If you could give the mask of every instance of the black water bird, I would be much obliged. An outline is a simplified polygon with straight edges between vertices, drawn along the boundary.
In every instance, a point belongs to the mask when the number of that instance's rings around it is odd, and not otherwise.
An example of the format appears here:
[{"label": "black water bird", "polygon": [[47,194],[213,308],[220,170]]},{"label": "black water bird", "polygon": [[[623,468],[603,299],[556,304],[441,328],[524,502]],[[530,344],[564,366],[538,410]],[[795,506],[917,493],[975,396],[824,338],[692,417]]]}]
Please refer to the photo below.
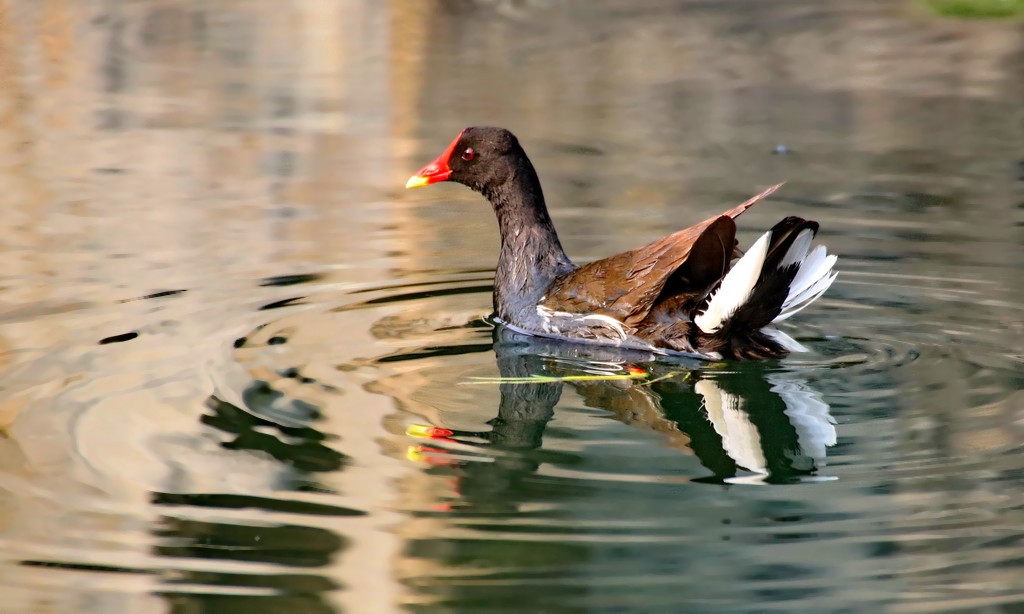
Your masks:
[{"label": "black water bird", "polygon": [[780,184],[719,215],[638,248],[580,266],[574,265],[564,252],[548,212],[537,173],[516,137],[506,129],[491,127],[465,128],[441,155],[408,180],[407,189],[444,181],[459,182],[484,195],[490,202],[498,219],[501,242],[493,294],[494,313],[502,324],[523,333],[665,353],[681,353],[708,359],[759,359],[779,357],[805,348],[774,326],[815,301],[834,282],[836,256],[827,254],[824,246],[810,247],[819,224],[797,217],[786,217],[761,237],[743,254],[737,249],[735,217],[780,188]]}]

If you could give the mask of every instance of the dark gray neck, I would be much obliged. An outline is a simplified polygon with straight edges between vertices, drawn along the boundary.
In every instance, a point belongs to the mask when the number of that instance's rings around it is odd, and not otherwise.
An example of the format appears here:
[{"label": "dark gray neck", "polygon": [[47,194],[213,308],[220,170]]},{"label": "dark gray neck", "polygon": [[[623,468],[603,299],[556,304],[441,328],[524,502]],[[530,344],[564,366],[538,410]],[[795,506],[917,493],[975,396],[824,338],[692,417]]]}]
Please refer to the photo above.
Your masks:
[{"label": "dark gray neck", "polygon": [[535,307],[555,278],[571,270],[573,266],[563,250],[547,210],[538,177],[528,160],[499,185],[482,190],[493,206],[498,220],[501,239],[501,249],[496,272],[493,299],[495,311],[503,320],[515,324],[523,323],[523,318],[535,314]]}]

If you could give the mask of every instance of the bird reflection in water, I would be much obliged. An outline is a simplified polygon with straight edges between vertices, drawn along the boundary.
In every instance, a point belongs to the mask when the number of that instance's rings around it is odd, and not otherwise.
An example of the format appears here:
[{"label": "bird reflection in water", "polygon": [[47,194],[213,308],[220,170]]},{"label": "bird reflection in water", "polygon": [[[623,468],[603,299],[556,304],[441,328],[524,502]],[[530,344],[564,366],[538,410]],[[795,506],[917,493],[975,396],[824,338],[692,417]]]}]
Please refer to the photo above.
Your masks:
[{"label": "bird reflection in water", "polygon": [[[620,422],[658,433],[666,445],[692,452],[712,474],[694,481],[717,483],[786,483],[824,479],[818,474],[826,460],[826,449],[836,443],[835,422],[825,401],[803,381],[770,365],[750,363],[724,369],[701,363],[653,363],[650,354],[540,339],[498,328],[494,345],[500,377],[489,381],[500,386],[498,414],[490,421],[491,431],[472,432],[414,425],[407,434],[434,440],[409,448],[410,459],[464,469],[459,491],[482,503],[488,491],[499,491],[538,470],[544,456],[529,452],[542,449],[543,435],[566,386],[570,386],[587,407],[609,411]],[[469,449],[486,453],[486,458],[476,458]]]}]

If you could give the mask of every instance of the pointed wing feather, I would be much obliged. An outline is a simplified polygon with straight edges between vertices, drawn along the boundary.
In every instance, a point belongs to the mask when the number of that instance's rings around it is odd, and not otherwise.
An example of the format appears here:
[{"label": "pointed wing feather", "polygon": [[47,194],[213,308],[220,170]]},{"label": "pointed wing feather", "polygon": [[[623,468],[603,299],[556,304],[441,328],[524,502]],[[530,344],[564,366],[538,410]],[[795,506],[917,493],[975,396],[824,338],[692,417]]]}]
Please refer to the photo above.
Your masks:
[{"label": "pointed wing feather", "polygon": [[782,183],[773,186],[733,208],[691,227],[677,232],[639,248],[587,264],[555,280],[541,304],[551,309],[573,313],[593,313],[611,316],[629,324],[635,324],[646,316],[671,276],[687,259],[695,242],[702,234],[723,217],[733,219],[780,188]]}]

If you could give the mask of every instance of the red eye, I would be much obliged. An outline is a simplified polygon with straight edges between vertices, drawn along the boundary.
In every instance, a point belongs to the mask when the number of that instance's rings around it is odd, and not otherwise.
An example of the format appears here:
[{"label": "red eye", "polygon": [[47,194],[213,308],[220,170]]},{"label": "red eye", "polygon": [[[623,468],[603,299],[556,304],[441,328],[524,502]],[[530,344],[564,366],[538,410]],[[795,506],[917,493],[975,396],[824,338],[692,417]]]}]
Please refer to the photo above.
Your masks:
[{"label": "red eye", "polygon": [[467,148],[462,154],[461,158],[466,161],[472,161],[475,157],[475,151],[471,148]]}]

